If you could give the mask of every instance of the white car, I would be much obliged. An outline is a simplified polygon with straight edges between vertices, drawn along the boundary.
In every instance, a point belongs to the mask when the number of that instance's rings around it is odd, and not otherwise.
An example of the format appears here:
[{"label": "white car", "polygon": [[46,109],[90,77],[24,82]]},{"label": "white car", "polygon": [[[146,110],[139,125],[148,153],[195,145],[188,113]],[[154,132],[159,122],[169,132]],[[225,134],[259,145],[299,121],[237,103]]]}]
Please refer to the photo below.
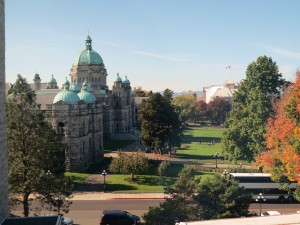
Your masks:
[{"label": "white car", "polygon": [[281,215],[281,213],[277,211],[265,211],[267,212],[263,212],[262,211],[261,216],[270,216]]},{"label": "white car", "polygon": [[67,217],[63,217],[63,224],[66,225],[73,225],[73,221],[72,218]]}]

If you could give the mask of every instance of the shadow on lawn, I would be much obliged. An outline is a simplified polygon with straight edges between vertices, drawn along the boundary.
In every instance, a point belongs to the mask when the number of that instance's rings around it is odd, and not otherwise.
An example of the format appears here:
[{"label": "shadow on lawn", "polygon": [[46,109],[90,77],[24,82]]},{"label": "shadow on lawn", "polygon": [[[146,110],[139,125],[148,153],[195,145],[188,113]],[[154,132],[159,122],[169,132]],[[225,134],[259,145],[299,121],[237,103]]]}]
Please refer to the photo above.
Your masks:
[{"label": "shadow on lawn", "polygon": [[136,182],[137,184],[141,185],[156,186],[160,185],[162,186],[166,186],[173,185],[175,183],[176,179],[175,177],[162,177],[156,176],[158,177],[153,177],[139,176]]},{"label": "shadow on lawn", "polygon": [[[103,188],[103,184],[96,184],[83,183],[79,184],[75,184],[75,185],[73,189],[74,192],[102,192],[104,187]],[[130,185],[118,184],[105,184],[105,191],[114,191],[119,190],[117,191],[130,190],[136,190],[136,188]]]},{"label": "shadow on lawn", "polygon": [[183,139],[182,137],[182,142],[180,143],[185,144],[191,144],[193,142],[198,142],[202,144],[208,144],[210,142],[220,143],[221,142],[221,138],[215,137],[195,137],[191,135],[184,135]]},{"label": "shadow on lawn", "polygon": [[[210,160],[214,160],[216,159],[212,156],[214,155],[209,156],[205,155],[207,156],[203,155],[190,155],[178,153],[176,153],[176,158],[180,159],[193,160],[207,160],[212,159]],[[224,157],[220,156],[219,155],[218,160],[224,160]]]}]

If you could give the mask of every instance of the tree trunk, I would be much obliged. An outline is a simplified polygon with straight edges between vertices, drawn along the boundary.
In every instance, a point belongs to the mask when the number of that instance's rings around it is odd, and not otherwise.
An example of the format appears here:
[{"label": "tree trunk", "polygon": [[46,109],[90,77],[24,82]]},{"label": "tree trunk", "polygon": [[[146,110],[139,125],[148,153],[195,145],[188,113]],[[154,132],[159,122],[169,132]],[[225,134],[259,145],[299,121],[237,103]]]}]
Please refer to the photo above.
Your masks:
[{"label": "tree trunk", "polygon": [[24,193],[23,196],[23,213],[25,217],[28,217],[29,215],[29,203],[28,199],[30,194],[28,193]]}]

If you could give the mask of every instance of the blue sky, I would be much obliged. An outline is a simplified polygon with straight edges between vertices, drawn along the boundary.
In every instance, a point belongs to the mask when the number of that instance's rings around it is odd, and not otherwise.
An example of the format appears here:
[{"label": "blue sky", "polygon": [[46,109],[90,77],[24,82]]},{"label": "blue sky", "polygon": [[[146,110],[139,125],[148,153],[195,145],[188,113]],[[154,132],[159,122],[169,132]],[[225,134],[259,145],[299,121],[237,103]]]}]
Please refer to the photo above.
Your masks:
[{"label": "blue sky", "polygon": [[[255,60],[258,56],[267,55],[277,62],[280,71],[286,79],[293,80],[296,71],[300,66],[300,1],[295,0],[175,0],[41,0],[6,0],[6,82],[15,82],[17,74],[21,74],[31,83],[35,73],[39,73],[43,82],[49,82],[52,73],[60,85],[69,74],[72,63],[77,54],[84,49],[84,41],[88,31],[93,41],[93,49],[101,55],[108,73],[107,82],[110,89],[118,71],[123,79],[127,75],[133,87],[139,86],[147,90],[160,91],[168,88],[174,91],[201,90],[205,86],[225,83],[229,78],[237,82],[246,77],[245,72],[248,64]],[[225,68],[230,65],[230,69]]]}]

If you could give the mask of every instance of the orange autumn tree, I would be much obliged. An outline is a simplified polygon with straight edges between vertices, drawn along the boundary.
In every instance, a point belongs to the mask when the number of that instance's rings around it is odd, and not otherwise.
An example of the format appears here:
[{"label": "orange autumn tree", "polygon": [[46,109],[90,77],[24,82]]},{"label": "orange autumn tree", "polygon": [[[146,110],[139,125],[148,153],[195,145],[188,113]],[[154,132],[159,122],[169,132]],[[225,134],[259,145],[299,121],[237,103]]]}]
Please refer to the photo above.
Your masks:
[{"label": "orange autumn tree", "polygon": [[268,119],[267,130],[265,137],[267,150],[265,151],[261,151],[256,158],[256,161],[263,170],[262,172],[271,173],[274,180],[278,182],[284,182],[284,178],[286,178],[290,181],[296,181],[300,184],[300,72],[297,72],[296,83],[287,88],[282,95],[280,100],[274,105],[276,113],[274,117]]}]

